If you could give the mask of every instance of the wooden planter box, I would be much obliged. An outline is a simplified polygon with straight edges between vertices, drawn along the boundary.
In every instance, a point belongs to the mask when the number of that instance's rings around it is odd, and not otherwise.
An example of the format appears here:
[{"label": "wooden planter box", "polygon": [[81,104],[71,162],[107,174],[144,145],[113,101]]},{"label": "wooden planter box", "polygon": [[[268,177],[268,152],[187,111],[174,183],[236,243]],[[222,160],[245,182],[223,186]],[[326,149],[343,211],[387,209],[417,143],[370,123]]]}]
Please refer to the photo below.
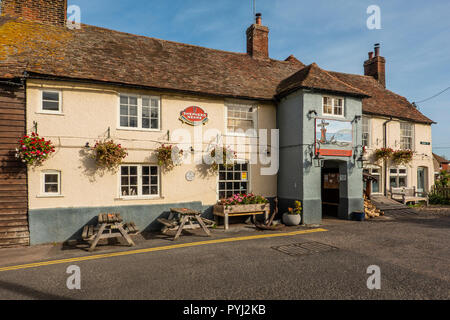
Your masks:
[{"label": "wooden planter box", "polygon": [[215,205],[213,211],[217,226],[219,223],[219,217],[224,217],[225,230],[229,230],[229,216],[244,216],[251,215],[255,216],[264,214],[266,222],[270,213],[270,204],[250,204],[248,205],[227,205],[229,206],[221,205]]}]

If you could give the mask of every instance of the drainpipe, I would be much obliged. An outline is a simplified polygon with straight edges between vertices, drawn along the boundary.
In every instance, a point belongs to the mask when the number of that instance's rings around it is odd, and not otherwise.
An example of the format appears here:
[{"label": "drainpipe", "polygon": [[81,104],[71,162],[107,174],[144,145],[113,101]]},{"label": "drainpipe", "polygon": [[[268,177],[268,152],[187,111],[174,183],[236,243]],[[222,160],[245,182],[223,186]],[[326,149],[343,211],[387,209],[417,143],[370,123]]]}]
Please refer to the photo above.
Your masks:
[{"label": "drainpipe", "polygon": [[[388,177],[387,170],[388,170],[387,165],[387,160],[385,159],[383,160],[384,166],[384,194],[387,198],[387,175]],[[392,116],[391,118],[383,123],[383,127],[384,135],[383,139],[384,141],[384,148],[387,148],[387,125],[388,123],[393,121],[393,120]]]}]

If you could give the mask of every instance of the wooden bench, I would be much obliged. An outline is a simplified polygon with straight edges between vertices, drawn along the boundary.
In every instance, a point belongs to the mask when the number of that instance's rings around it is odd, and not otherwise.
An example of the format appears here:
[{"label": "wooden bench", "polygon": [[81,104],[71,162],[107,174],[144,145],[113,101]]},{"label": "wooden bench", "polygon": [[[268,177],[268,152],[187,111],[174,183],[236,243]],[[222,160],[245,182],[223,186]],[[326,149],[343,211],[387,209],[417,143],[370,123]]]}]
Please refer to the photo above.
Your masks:
[{"label": "wooden bench", "polygon": [[427,196],[422,196],[423,193],[417,192],[416,191],[415,187],[402,187],[400,188],[391,188],[390,192],[391,196],[391,199],[399,201],[406,205],[409,202],[413,202],[415,203],[419,201],[425,201],[428,207],[429,203],[429,200]]},{"label": "wooden bench", "polygon": [[135,245],[129,235],[135,235],[139,233],[139,231],[134,223],[134,222],[127,223],[123,223],[123,219],[121,218],[120,214],[114,213],[103,213],[98,216],[98,225],[87,225],[83,228],[82,237],[84,241],[90,242],[92,241],[89,251],[93,251],[97,245],[98,241],[102,239],[117,238],[123,237],[127,242],[130,247]]}]

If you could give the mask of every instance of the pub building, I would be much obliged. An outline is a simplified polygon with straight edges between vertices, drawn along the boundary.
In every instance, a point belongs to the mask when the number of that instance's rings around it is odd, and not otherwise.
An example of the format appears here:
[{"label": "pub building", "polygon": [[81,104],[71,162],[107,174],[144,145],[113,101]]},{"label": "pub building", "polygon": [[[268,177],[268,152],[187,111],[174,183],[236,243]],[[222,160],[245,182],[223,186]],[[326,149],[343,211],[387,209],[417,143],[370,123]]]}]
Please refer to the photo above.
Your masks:
[{"label": "pub building", "polygon": [[[292,55],[283,61],[269,58],[269,28],[263,25],[260,13],[247,30],[247,53],[229,52],[135,35],[83,24],[78,28],[69,28],[66,19],[67,1],[3,0],[1,4],[0,31],[0,123],[2,171],[0,175],[0,199],[15,198],[14,202],[0,202],[0,227],[6,215],[14,215],[21,224],[0,234],[0,245],[52,243],[79,238],[82,228],[102,212],[120,212],[125,219],[134,221],[140,230],[157,230],[161,227],[156,219],[167,214],[171,207],[184,207],[202,211],[206,217],[212,218],[212,207],[218,200],[239,193],[253,193],[270,199],[279,198],[279,212],[284,213],[297,199],[303,202],[303,222],[308,225],[320,224],[326,214],[349,220],[353,212],[363,210],[363,170],[371,174],[371,192],[383,194],[394,184],[416,186],[418,167],[423,168],[422,189],[430,188],[432,176],[431,146],[415,143],[416,139],[431,142],[431,121],[405,99],[385,88],[385,59],[379,55],[379,45],[365,63],[365,75],[354,75],[324,70],[314,63],[306,65]],[[33,131],[52,142],[57,150],[40,166],[23,166],[14,156],[18,140]],[[127,150],[128,155],[117,170],[99,170],[89,152],[96,142],[107,139],[119,143]],[[387,143],[399,147],[406,143],[418,154],[408,168],[387,166],[371,160],[371,152]],[[216,173],[194,159],[210,152],[212,147],[222,142],[239,148],[235,166],[220,166]],[[168,171],[158,164],[155,150],[163,145],[183,146],[185,162]],[[269,161],[262,164],[260,149]],[[182,136],[193,139],[180,143]],[[280,170],[267,170],[275,164]],[[201,143],[193,138],[201,134]],[[251,161],[256,151],[258,161]],[[268,134],[262,135],[260,129],[266,129]],[[278,128],[279,136],[273,133]]]}]

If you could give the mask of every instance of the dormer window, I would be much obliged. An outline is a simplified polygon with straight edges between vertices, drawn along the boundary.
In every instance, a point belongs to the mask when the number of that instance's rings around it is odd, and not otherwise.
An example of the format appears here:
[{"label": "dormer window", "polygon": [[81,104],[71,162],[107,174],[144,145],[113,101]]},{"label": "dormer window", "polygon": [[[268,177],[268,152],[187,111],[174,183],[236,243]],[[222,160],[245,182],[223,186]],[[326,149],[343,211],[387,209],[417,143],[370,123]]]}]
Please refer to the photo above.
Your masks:
[{"label": "dormer window", "polygon": [[342,98],[324,97],[323,98],[323,115],[327,115],[338,116],[342,117],[344,114],[344,101]]}]

